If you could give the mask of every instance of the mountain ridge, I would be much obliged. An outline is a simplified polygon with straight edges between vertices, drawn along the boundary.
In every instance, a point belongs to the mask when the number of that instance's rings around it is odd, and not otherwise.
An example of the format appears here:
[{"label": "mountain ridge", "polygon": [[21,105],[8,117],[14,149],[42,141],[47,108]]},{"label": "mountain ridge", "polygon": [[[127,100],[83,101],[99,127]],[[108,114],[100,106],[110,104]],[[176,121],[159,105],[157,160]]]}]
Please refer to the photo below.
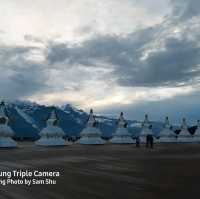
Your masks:
[{"label": "mountain ridge", "polygon": [[[6,103],[8,112],[10,119],[10,125],[15,132],[15,139],[28,139],[35,140],[39,138],[39,134],[40,130],[46,126],[46,120],[52,110],[52,106],[42,105],[38,104],[34,102],[25,101],[21,101],[17,100],[12,102],[11,101]],[[85,126],[88,116],[88,114],[82,110],[75,107],[69,104],[61,106],[55,106],[59,119],[59,124],[66,134],[66,137],[70,137],[72,136],[79,137],[81,131]],[[96,117],[99,122],[99,127],[103,133],[102,137],[108,138],[112,137],[112,135],[115,131],[117,127],[117,118],[113,118],[102,115],[96,115]],[[142,121],[132,120],[127,120],[129,133],[130,132],[134,137],[138,136],[141,129],[141,125]],[[152,122],[153,130],[157,136],[158,132],[159,133],[163,126],[162,122]],[[173,129],[178,133],[177,129]]]}]

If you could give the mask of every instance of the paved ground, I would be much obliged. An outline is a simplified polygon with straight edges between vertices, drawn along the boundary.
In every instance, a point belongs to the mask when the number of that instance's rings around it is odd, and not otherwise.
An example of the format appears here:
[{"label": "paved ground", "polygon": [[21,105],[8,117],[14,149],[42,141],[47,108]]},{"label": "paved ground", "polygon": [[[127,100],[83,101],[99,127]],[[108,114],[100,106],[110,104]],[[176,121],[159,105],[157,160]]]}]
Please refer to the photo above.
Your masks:
[{"label": "paved ground", "polygon": [[109,199],[113,198],[118,199],[167,199],[180,198],[182,199],[191,197],[198,198],[200,194],[200,144],[170,144],[156,145],[154,149],[147,149],[143,147],[137,148],[133,145],[115,145],[93,146],[72,145],[61,148],[47,148],[37,147],[30,143],[22,143],[18,149],[8,150],[0,150],[0,170],[23,169],[36,170],[59,170],[62,174],[57,180],[57,185],[34,185],[30,187],[22,185],[16,185],[0,186],[0,199],[84,199]]}]

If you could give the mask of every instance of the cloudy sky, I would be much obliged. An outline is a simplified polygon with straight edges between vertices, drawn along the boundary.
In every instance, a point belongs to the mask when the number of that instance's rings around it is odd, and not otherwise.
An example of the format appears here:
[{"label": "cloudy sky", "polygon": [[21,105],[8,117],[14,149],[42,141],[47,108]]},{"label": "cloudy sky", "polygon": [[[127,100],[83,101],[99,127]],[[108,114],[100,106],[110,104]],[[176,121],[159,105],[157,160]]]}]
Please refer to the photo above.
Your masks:
[{"label": "cloudy sky", "polygon": [[200,117],[199,107],[200,103],[200,13],[200,0],[195,0],[75,0],[0,0],[0,66],[1,70],[0,77],[0,98],[5,99],[19,99],[35,101],[41,104],[61,104],[70,103],[87,111],[92,106],[98,113],[115,114],[122,110],[126,113],[127,118],[134,119],[139,119],[143,118],[144,113],[148,113],[153,120],[162,120],[165,115],[169,116],[175,121],[179,121],[182,116],[186,117],[193,121]]}]

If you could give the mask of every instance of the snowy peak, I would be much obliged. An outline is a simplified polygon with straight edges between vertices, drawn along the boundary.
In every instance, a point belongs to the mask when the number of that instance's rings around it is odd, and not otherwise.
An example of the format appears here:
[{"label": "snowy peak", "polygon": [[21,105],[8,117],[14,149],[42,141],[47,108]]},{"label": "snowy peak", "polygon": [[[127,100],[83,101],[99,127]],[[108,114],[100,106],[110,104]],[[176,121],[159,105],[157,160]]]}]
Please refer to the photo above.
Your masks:
[{"label": "snowy peak", "polygon": [[22,110],[20,109],[16,106],[15,109],[20,116],[28,123],[31,124],[32,127],[38,129],[38,126],[37,128],[36,123],[34,119]]},{"label": "snowy peak", "polygon": [[67,113],[71,113],[75,112],[80,114],[84,114],[84,111],[80,109],[78,109],[73,106],[69,104],[65,104],[67,105],[63,105],[59,108],[62,110]]}]

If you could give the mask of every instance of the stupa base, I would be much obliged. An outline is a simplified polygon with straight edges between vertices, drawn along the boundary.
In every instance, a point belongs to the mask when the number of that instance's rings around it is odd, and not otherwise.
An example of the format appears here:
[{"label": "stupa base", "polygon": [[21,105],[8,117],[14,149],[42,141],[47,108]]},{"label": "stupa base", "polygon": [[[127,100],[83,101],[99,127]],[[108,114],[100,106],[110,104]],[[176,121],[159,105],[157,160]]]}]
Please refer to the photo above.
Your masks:
[{"label": "stupa base", "polygon": [[110,141],[111,143],[116,144],[134,144],[137,142],[134,140],[130,137],[116,137],[114,136]]},{"label": "stupa base", "polygon": [[63,138],[40,138],[39,140],[35,142],[36,145],[43,146],[63,146],[68,145],[68,141],[67,143]]},{"label": "stupa base", "polygon": [[0,138],[0,148],[13,148],[17,147],[17,144],[13,139],[9,137],[4,137],[6,138]]},{"label": "stupa base", "polygon": [[178,137],[177,142],[184,143],[188,143],[195,142],[195,139],[192,137]]},{"label": "stupa base", "polygon": [[157,139],[157,143],[176,143],[177,142],[177,138],[175,137],[159,137],[161,138]]},{"label": "stupa base", "polygon": [[78,142],[79,144],[92,145],[100,145],[105,144],[105,142],[102,138],[98,137],[82,137]]},{"label": "stupa base", "polygon": [[194,141],[195,142],[200,142],[200,137],[199,136],[195,136],[193,137]]}]

